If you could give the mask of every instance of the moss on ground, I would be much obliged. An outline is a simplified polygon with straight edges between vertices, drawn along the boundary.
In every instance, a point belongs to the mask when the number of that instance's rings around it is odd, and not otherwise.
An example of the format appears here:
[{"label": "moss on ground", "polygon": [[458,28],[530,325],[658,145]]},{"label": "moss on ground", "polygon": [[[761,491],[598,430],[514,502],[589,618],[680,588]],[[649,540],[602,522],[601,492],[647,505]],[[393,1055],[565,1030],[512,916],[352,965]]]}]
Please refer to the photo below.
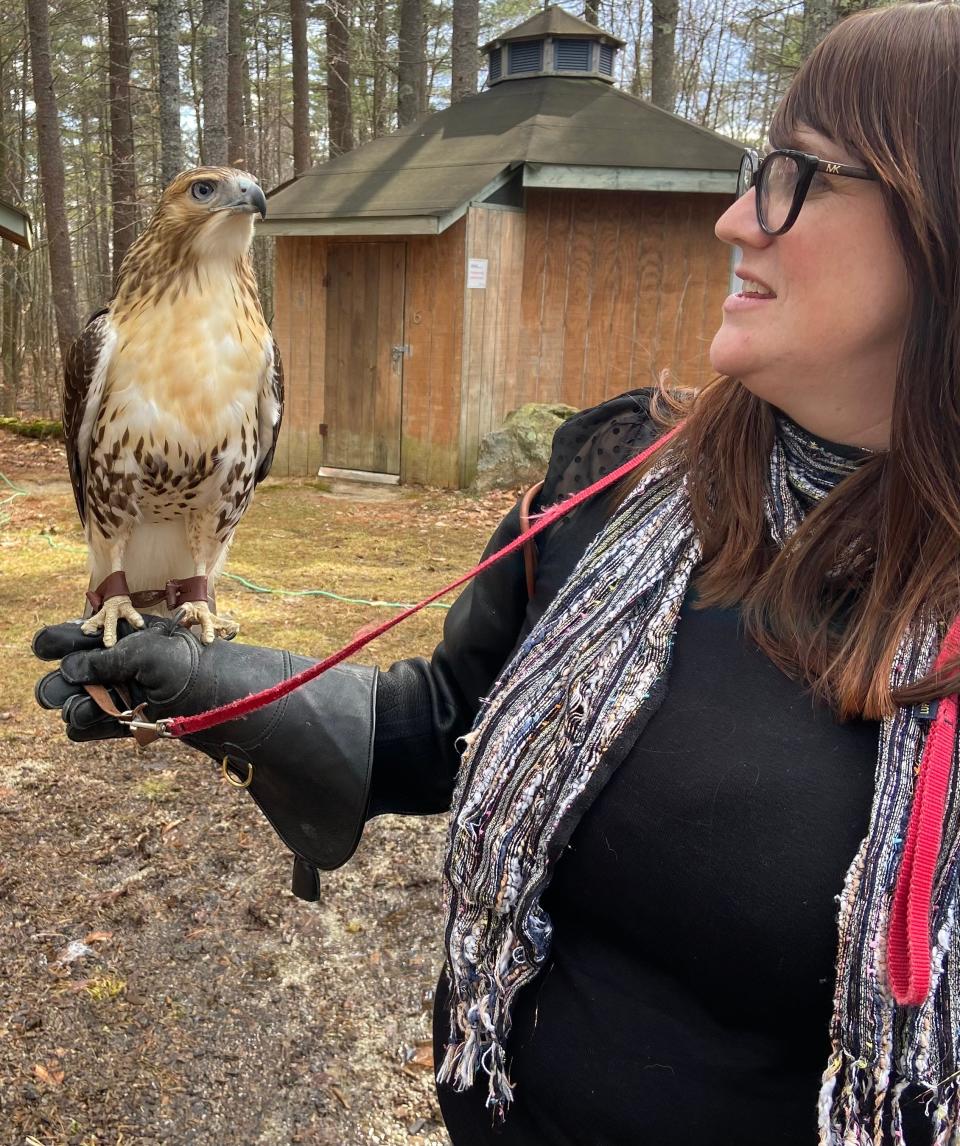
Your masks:
[{"label": "moss on ground", "polygon": [[39,418],[25,419],[9,416],[1,416],[0,421],[0,428],[8,430],[20,436],[42,440],[63,438],[63,427],[61,421]]}]

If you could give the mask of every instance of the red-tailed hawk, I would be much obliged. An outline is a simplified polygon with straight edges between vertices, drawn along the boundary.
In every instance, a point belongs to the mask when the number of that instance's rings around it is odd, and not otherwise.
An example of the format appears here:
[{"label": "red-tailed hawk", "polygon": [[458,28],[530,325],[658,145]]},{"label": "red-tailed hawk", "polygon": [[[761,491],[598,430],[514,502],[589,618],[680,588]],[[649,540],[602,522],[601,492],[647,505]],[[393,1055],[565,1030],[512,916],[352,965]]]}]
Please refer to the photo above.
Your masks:
[{"label": "red-tailed hawk", "polygon": [[85,632],[103,631],[104,645],[114,645],[119,616],[140,628],[143,623],[130,598],[146,590],[159,589],[168,608],[186,606],[185,624],[199,624],[204,642],[236,633],[236,624],[211,612],[207,598],[238,522],[252,500],[254,488],[270,471],[283,410],[283,380],[279,353],[261,310],[249,253],[256,215],[266,216],[265,196],[252,176],[233,168],[207,167],[184,171],[165,189],[155,214],[124,260],[109,308],[92,318],[70,350],[66,360],[63,414],[71,481],[88,542],[92,616],[82,625]]}]

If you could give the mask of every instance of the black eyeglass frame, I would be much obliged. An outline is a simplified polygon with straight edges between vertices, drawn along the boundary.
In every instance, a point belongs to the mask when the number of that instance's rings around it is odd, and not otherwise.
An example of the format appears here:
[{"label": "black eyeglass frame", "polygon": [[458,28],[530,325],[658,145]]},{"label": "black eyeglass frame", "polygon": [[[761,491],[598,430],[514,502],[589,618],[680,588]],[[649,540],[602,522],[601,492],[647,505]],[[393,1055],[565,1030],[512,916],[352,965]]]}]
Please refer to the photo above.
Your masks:
[{"label": "black eyeglass frame", "polygon": [[[756,149],[745,148],[738,173],[737,194],[738,200],[752,188],[756,189],[755,203],[758,224],[765,233],[771,236],[783,235],[793,226],[799,214],[814,176],[818,172],[839,176],[875,181],[879,178],[875,171],[836,162],[823,160],[817,156],[792,149],[777,149],[770,152],[761,159]],[[772,159],[779,156],[786,156],[797,163],[798,175],[790,208],[785,223],[778,228],[770,228],[764,220],[761,202],[762,181]]]}]

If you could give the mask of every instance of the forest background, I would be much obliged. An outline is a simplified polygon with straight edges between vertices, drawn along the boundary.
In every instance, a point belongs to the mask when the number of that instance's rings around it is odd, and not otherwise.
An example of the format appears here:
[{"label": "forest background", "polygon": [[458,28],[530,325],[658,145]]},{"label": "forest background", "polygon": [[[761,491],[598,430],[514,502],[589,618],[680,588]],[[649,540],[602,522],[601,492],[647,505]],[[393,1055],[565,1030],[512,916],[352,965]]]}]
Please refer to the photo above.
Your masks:
[{"label": "forest background", "polygon": [[[0,414],[57,415],[62,355],[90,313],[107,302],[123,256],[152,211],[163,186],[184,166],[227,163],[250,170],[268,191],[308,168],[476,92],[485,81],[479,46],[538,11],[526,0],[381,0],[106,0],[29,0],[0,7],[0,197],[31,213],[39,240],[32,252],[0,240]],[[575,0],[564,8],[626,41],[616,60],[616,84],[701,126],[759,147],[773,108],[801,61],[834,23],[871,0]],[[272,318],[272,238],[259,237],[254,252],[266,317]]]}]

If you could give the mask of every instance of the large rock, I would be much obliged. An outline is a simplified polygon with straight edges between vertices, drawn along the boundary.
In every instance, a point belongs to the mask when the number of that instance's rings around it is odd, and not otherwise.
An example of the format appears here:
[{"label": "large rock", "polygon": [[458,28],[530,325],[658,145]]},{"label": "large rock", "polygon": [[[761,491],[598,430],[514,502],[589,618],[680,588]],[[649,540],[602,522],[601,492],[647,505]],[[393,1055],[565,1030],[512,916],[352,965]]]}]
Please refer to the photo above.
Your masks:
[{"label": "large rock", "polygon": [[553,436],[556,430],[564,421],[577,412],[576,408],[562,404],[529,403],[510,413],[501,428],[488,434],[481,440],[476,475],[470,489],[478,494],[494,489],[525,487],[543,479],[550,456]]}]

